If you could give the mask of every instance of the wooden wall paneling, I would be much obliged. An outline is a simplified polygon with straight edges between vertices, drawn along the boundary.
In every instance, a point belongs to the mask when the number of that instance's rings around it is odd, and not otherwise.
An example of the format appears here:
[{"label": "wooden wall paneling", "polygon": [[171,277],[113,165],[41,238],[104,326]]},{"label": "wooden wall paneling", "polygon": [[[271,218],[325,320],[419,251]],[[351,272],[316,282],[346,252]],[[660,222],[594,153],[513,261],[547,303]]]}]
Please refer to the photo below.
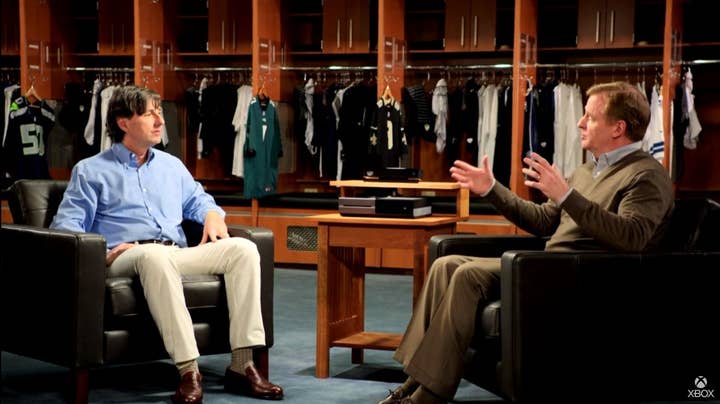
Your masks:
[{"label": "wooden wall paneling", "polygon": [[515,0],[515,28],[513,50],[513,97],[511,165],[510,188],[521,197],[529,199],[530,195],[528,187],[524,185],[524,178],[521,170],[523,166],[522,159],[524,116],[524,110],[525,96],[529,79],[534,84],[536,80],[536,56],[537,20],[538,11],[537,0]]},{"label": "wooden wall paneling", "polygon": [[[388,84],[395,99],[400,100],[401,94],[401,90],[404,85],[406,57],[402,55],[406,53],[404,16],[405,0],[379,0],[378,7],[378,56],[377,60],[378,72],[378,97],[382,96]],[[394,53],[386,51],[386,40],[394,40],[396,55],[395,60],[389,60]],[[390,68],[385,66],[393,66]]]},{"label": "wooden wall paneling", "polygon": [[148,87],[158,92],[161,96],[165,95],[163,77],[167,55],[164,43],[164,12],[162,3],[151,0],[134,0],[134,59],[135,81],[136,85]]},{"label": "wooden wall paneling", "polygon": [[254,93],[258,92],[263,86],[266,93],[272,100],[279,100],[281,92],[280,72],[281,54],[281,27],[277,21],[281,21],[280,0],[253,0],[252,5],[253,22],[252,27],[253,31],[252,72]]},{"label": "wooden wall paneling", "polygon": [[20,0],[1,0],[2,12],[0,16],[2,28],[2,33],[0,52],[1,56],[19,55],[20,48],[19,1]]},{"label": "wooden wall paneling", "polygon": [[34,0],[20,0],[19,6],[20,46],[19,52],[20,58],[20,77],[22,92],[26,93],[32,85],[37,93],[44,98],[60,98],[62,94],[62,85],[58,76],[60,66],[58,62],[60,43],[53,27],[58,27],[53,24],[51,5],[48,1]]},{"label": "wooden wall paneling", "polygon": [[[664,40],[663,55],[663,77],[662,94],[663,100],[673,100],[675,93],[675,87],[679,81],[681,67],[680,60],[681,56],[678,53],[680,45],[680,38],[678,37],[682,31],[682,9],[680,6],[680,0],[666,0],[666,12]],[[671,169],[671,158],[674,145],[671,137],[672,129],[671,121],[672,122],[670,102],[664,102],[663,109],[663,121],[665,148],[665,156],[662,164],[667,168]]]}]

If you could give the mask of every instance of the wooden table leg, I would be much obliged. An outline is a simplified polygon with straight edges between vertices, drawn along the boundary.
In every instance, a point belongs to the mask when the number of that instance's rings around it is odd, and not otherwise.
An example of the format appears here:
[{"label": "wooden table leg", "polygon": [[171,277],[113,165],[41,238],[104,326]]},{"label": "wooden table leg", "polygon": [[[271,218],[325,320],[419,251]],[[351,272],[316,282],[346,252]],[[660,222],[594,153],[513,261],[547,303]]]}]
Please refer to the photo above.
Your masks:
[{"label": "wooden table leg", "polygon": [[329,314],[328,289],[328,256],[329,252],[328,239],[328,226],[320,224],[318,227],[318,255],[317,278],[317,308],[316,341],[316,367],[315,376],[319,378],[327,378],[329,375],[329,339],[328,318]]}]

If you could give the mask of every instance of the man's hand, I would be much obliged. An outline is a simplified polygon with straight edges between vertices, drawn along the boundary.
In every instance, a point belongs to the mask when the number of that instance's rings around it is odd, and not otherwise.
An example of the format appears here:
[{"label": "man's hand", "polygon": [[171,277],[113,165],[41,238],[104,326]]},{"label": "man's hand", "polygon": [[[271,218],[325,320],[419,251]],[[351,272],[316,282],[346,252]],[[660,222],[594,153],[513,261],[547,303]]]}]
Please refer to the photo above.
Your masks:
[{"label": "man's hand", "polygon": [[119,255],[125,251],[137,245],[133,243],[121,243],[109,251],[106,256],[106,266],[110,266]]},{"label": "man's hand", "polygon": [[525,185],[539,190],[547,197],[554,201],[557,204],[568,192],[570,188],[559,169],[555,165],[551,165],[545,158],[536,153],[532,152],[529,157],[524,157],[523,162],[529,166],[521,170],[526,176]]},{"label": "man's hand", "polygon": [[466,188],[473,192],[473,193],[482,195],[488,192],[494,183],[494,176],[488,165],[488,157],[484,156],[482,160],[482,168],[476,167],[463,161],[456,160],[450,170],[451,177],[459,183],[462,188]]},{"label": "man's hand", "polygon": [[221,214],[216,211],[208,211],[205,218],[202,240],[201,240],[200,244],[205,244],[208,240],[214,242],[220,239],[230,237],[228,231],[227,226]]}]

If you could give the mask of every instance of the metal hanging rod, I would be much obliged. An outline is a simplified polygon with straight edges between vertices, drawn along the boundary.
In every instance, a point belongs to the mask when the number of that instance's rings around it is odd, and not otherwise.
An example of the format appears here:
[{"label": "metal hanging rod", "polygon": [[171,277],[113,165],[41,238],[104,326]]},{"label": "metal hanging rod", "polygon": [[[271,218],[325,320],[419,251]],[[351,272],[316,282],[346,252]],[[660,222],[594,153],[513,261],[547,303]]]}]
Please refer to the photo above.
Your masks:
[{"label": "metal hanging rod", "polygon": [[177,72],[225,72],[246,71],[250,72],[253,69],[250,67],[177,67],[177,66],[172,69]]},{"label": "metal hanging rod", "polygon": [[65,70],[68,71],[79,71],[100,72],[134,72],[134,68],[126,67],[66,67]]},{"label": "metal hanging rod", "polygon": [[11,67],[1,66],[0,69],[0,71],[20,71],[20,67]]},{"label": "metal hanging rod", "polygon": [[404,68],[407,70],[465,70],[488,69],[508,69],[512,68],[512,64],[508,63],[498,63],[494,64],[485,64],[463,65],[419,65],[415,66],[409,65]]},{"label": "metal hanging rod", "polygon": [[378,70],[378,66],[346,66],[331,65],[327,66],[286,66],[280,67],[280,70],[287,71],[321,71],[325,70],[330,71],[374,71]]},{"label": "metal hanging rod", "polygon": [[720,59],[696,59],[698,60],[688,61],[683,61],[682,64],[688,65],[692,65],[713,64],[720,64]]},{"label": "metal hanging rod", "polygon": [[585,63],[572,63],[550,64],[544,64],[538,63],[533,66],[539,68],[570,68],[574,69],[581,68],[603,68],[608,67],[621,68],[657,66],[662,66],[662,61],[641,61],[637,62],[607,62]]}]

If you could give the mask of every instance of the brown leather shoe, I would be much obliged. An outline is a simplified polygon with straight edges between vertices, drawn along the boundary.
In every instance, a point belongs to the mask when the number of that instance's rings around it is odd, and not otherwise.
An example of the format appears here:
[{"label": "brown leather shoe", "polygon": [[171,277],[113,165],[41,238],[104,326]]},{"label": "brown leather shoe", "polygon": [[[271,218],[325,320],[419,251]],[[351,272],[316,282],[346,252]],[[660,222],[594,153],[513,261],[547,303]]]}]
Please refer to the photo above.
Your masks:
[{"label": "brown leather shoe", "polygon": [[388,395],[382,400],[377,403],[379,404],[400,404],[405,397],[409,396],[409,394],[403,390],[402,386],[398,386],[395,390],[391,390]]},{"label": "brown leather shoe", "polygon": [[282,387],[271,383],[261,375],[259,371],[251,364],[245,370],[245,375],[233,371],[229,366],[226,370],[225,377],[225,389],[232,392],[245,395],[256,398],[271,400],[279,400],[283,398],[283,391]]},{"label": "brown leather shoe", "polygon": [[172,398],[172,402],[175,404],[199,404],[203,402],[202,375],[198,372],[191,371],[184,374],[181,378],[178,388]]}]

